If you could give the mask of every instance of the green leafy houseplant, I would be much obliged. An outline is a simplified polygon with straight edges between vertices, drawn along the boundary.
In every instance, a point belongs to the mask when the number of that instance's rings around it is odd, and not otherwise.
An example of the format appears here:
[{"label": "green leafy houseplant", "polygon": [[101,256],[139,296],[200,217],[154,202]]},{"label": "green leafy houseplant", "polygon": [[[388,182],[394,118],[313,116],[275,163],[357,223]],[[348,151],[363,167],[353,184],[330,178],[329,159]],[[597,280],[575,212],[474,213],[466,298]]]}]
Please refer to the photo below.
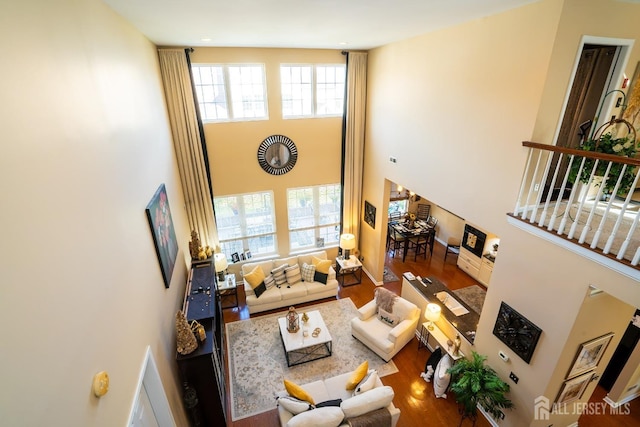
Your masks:
[{"label": "green leafy houseplant", "polygon": [[[614,137],[611,133],[606,133],[596,138],[589,139],[579,148],[584,151],[594,152],[614,155],[632,158],[636,156],[636,140],[629,135],[624,137],[618,138]],[[604,194],[611,194],[621,174],[622,177],[618,191],[618,194],[626,194],[629,190],[635,178],[635,166],[628,166],[622,175],[624,164],[620,163],[612,163],[606,182],[599,184],[604,186]],[[573,184],[578,181],[586,184],[589,180],[595,163],[595,159],[586,158],[579,177],[578,174],[582,161],[582,157],[576,156],[573,161],[569,174],[568,181]],[[604,176],[608,165],[608,161],[599,161],[594,174],[596,176]]]},{"label": "green leafy houseplant", "polygon": [[501,419],[503,415],[501,409],[508,409],[513,408],[513,404],[505,395],[510,389],[509,385],[500,379],[493,369],[485,365],[486,356],[481,355],[473,350],[471,359],[461,358],[448,371],[452,377],[451,390],[456,394],[456,400],[460,406],[462,417],[475,419],[477,412],[477,406],[479,405],[496,419]]}]

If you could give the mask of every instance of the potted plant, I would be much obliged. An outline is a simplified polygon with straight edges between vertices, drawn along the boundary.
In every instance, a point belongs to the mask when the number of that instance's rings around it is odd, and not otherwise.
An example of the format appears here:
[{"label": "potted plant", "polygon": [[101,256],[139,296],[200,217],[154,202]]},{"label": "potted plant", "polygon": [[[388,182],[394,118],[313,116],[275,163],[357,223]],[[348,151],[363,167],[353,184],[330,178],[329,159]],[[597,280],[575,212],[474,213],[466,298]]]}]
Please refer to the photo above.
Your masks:
[{"label": "potted plant", "polygon": [[447,372],[451,374],[451,390],[456,394],[456,400],[460,407],[461,421],[465,418],[476,419],[478,405],[497,420],[503,417],[502,409],[508,409],[513,408],[513,404],[505,395],[510,389],[509,385],[502,380],[493,369],[485,365],[486,356],[481,355],[473,350],[471,359],[461,358]]},{"label": "potted plant", "polygon": [[[637,150],[636,146],[635,133],[630,133],[623,137],[616,137],[610,132],[606,133],[596,132],[600,136],[595,136],[583,142],[579,149],[585,151],[614,155],[632,158],[636,156]],[[621,173],[622,177],[618,191],[618,194],[626,194],[629,190],[635,178],[635,166],[627,166],[623,175],[622,170],[625,164],[619,163],[612,163],[606,182],[601,182],[595,185],[603,185],[603,193],[611,195]],[[578,175],[582,161],[582,157],[576,156],[573,161],[568,177],[568,181],[572,184],[578,181],[584,183],[588,183],[595,163],[595,159],[586,159],[579,177]],[[603,161],[599,161],[594,174],[596,176],[604,177],[609,162]],[[615,120],[604,126],[610,126],[618,122],[629,123],[623,120]]]}]

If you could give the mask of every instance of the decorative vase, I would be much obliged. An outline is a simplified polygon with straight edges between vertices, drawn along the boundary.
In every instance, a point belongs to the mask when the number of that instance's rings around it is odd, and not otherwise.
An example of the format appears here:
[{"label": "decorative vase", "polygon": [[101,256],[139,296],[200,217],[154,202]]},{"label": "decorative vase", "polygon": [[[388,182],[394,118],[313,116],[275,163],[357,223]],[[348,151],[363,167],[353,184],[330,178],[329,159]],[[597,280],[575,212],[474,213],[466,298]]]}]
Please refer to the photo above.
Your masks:
[{"label": "decorative vase", "polygon": [[305,324],[309,321],[309,317],[306,312],[303,312],[303,314],[301,318],[302,320]]},{"label": "decorative vase", "polygon": [[299,331],[299,317],[293,306],[291,306],[286,316],[287,326],[287,331],[291,333],[295,333]]},{"label": "decorative vase", "polygon": [[193,333],[189,325],[183,312],[179,310],[176,315],[176,325],[177,347],[177,351],[182,355],[186,355],[191,353],[198,348],[198,344],[196,338]]}]

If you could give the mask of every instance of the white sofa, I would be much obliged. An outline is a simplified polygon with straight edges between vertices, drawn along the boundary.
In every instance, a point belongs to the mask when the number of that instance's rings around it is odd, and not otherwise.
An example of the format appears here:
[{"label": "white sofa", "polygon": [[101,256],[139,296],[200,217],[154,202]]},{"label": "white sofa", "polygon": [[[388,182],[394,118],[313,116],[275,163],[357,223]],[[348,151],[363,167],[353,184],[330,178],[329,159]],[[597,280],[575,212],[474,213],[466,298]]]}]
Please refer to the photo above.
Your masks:
[{"label": "white sofa", "polygon": [[246,297],[246,304],[250,313],[255,313],[321,299],[337,296],[339,287],[335,271],[331,266],[328,276],[327,283],[301,281],[289,287],[285,286],[268,289],[258,297],[249,283],[243,278],[257,266],[260,265],[265,275],[269,275],[272,270],[285,264],[291,266],[298,264],[302,269],[303,263],[312,265],[312,257],[324,260],[328,259],[326,251],[319,251],[302,255],[256,262],[246,263],[242,265],[243,280]]},{"label": "white sofa", "polygon": [[397,323],[392,326],[378,318],[378,311],[375,298],[357,310],[359,316],[351,320],[352,335],[381,357],[387,362],[405,346],[414,337],[420,316],[420,309],[414,304],[398,295],[393,305],[392,314],[397,317]]},{"label": "white sofa", "polygon": [[[300,386],[314,399],[315,404],[337,399],[343,400],[339,407],[331,407],[334,411],[331,415],[340,409],[344,418],[339,425],[344,427],[349,425],[347,420],[348,416],[356,416],[386,407],[391,415],[391,426],[396,427],[401,411],[393,403],[393,389],[383,384],[380,379],[376,377],[374,388],[361,394],[354,396],[353,390],[346,390],[346,385],[353,372],[349,372],[334,377],[305,384]],[[278,405],[278,413],[281,427],[296,425],[303,425],[307,427],[312,427],[318,425],[328,425],[324,422],[330,418],[321,412],[328,408],[319,408],[310,410],[308,414],[303,413],[295,416],[280,405]],[[322,418],[323,423],[317,423],[309,419],[308,415],[314,415],[314,411],[319,414],[316,418]],[[276,394],[280,397],[288,395],[286,391],[281,391]],[[297,423],[295,417],[300,418],[301,415],[308,418]]]}]

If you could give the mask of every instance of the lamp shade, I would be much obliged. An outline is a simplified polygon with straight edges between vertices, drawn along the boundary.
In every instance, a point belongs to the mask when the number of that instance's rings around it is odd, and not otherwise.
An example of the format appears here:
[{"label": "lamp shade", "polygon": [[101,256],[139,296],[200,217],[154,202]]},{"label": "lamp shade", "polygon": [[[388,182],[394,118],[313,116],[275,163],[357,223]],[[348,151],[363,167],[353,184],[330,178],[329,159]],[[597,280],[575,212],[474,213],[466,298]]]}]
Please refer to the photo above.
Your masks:
[{"label": "lamp shade", "polygon": [[345,233],[340,236],[340,245],[339,243],[340,248],[347,250],[355,249],[355,236],[352,234]]},{"label": "lamp shade", "polygon": [[218,253],[214,254],[214,261],[215,271],[218,272],[224,271],[228,266],[228,262],[225,254],[221,253]]},{"label": "lamp shade", "polygon": [[426,307],[425,312],[425,318],[430,321],[433,322],[438,320],[440,316],[441,312],[441,307],[438,305],[433,303],[429,303]]}]

